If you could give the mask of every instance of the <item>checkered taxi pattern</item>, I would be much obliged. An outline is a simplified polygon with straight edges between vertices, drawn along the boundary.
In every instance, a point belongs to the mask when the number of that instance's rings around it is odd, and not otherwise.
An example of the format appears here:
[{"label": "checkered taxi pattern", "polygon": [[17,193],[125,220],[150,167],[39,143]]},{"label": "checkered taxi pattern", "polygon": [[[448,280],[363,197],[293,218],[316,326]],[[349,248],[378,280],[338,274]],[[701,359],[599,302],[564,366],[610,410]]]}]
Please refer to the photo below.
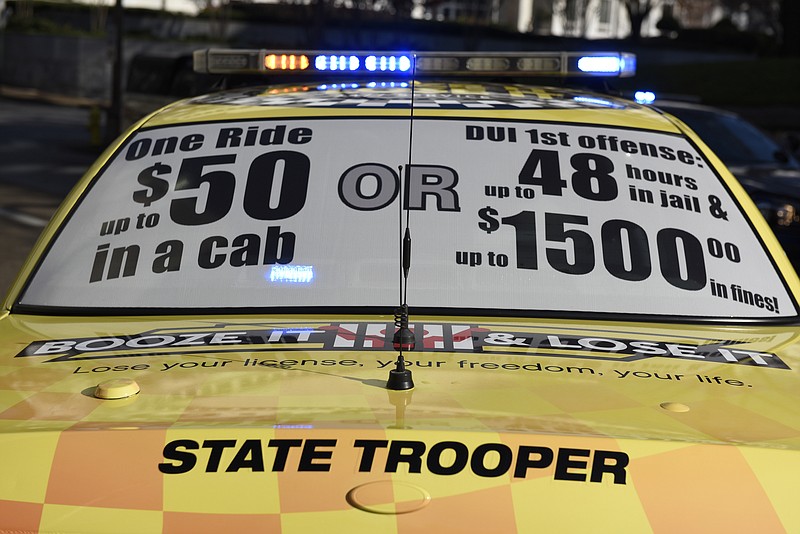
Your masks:
[{"label": "checkered taxi pattern", "polygon": [[[462,356],[445,353],[408,353],[417,388],[408,393],[389,392],[381,387],[393,352],[318,352],[319,347],[299,345],[292,351],[265,353],[206,351],[178,358],[176,354],[44,363],[40,360],[9,358],[0,367],[0,532],[168,532],[172,533],[265,532],[269,533],[330,532],[364,533],[589,531],[596,532],[785,532],[800,531],[800,508],[795,505],[800,462],[796,407],[780,408],[791,371],[771,370],[758,379],[745,368],[726,368],[726,376],[743,380],[749,387],[680,383],[674,375],[719,373],[719,365],[704,363],[638,364],[627,369],[660,374],[660,378],[625,382],[613,376],[614,362],[591,364],[593,375],[569,373],[562,358],[536,357],[550,371],[533,372],[459,363],[519,364],[532,361],[529,355]],[[138,380],[142,392],[128,400],[104,401],[90,396],[97,382],[122,375]],[[594,480],[593,466],[602,450],[628,457],[622,480],[607,471]],[[281,367],[244,364],[250,358],[305,362]],[[509,466],[502,470],[502,454],[491,452],[476,460],[480,446],[490,444],[493,451],[510,451]],[[657,408],[663,400],[683,402],[692,409],[682,413]],[[394,445],[407,457],[390,469],[389,451]],[[757,448],[720,444],[751,440],[760,435]],[[179,465],[185,472],[161,473],[159,464]],[[165,446],[180,442],[177,455],[165,459]],[[113,371],[114,367],[146,364],[147,369]],[[527,460],[534,463],[517,476],[516,468]],[[423,444],[416,464],[413,444]],[[375,444],[368,459],[363,442]],[[548,450],[553,452],[550,463],[540,461]]]}]

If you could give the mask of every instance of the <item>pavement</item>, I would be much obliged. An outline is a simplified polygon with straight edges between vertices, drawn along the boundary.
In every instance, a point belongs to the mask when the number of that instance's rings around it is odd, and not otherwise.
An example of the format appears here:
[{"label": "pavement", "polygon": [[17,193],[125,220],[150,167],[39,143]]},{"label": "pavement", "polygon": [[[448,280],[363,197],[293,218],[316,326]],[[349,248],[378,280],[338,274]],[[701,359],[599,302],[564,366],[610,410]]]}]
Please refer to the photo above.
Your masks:
[{"label": "pavement", "polygon": [[61,197],[38,193],[32,196],[28,190],[12,185],[0,184],[0,249],[3,253],[0,257],[0,295],[4,295],[15,278],[44,227],[61,202]]},{"label": "pavement", "polygon": [[34,97],[0,98],[0,252],[0,296],[5,294],[45,225],[67,194],[101,152],[101,146],[94,143],[88,126],[91,107],[70,99],[53,101],[38,94]]}]

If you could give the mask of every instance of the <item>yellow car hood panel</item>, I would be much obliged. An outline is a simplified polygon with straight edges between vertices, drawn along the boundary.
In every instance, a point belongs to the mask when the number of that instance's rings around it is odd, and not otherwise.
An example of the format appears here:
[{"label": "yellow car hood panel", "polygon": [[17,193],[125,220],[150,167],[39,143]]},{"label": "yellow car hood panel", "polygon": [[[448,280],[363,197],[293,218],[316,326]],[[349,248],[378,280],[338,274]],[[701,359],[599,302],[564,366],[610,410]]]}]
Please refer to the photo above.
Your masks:
[{"label": "yellow car hood panel", "polygon": [[[766,532],[800,529],[800,512],[791,500],[800,468],[797,329],[789,327],[742,327],[411,316],[418,343],[406,354],[416,387],[404,393],[383,388],[398,353],[390,346],[391,316],[263,316],[101,319],[9,315],[0,321],[3,340],[0,366],[0,531],[161,532],[240,530],[301,533],[316,529],[347,532],[529,532],[535,529],[622,531],[760,530]],[[116,378],[135,381],[140,393],[120,400],[97,399],[97,385]]]}]

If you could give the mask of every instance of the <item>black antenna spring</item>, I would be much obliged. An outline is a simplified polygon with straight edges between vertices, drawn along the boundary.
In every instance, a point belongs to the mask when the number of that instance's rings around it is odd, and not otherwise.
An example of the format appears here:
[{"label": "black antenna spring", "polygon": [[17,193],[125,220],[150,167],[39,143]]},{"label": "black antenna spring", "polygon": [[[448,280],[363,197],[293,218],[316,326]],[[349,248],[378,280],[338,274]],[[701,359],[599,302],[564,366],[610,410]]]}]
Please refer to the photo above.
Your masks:
[{"label": "black antenna spring", "polygon": [[396,329],[393,339],[393,344],[394,348],[402,350],[413,350],[415,343],[415,338],[414,333],[410,330],[409,325],[408,308],[407,304],[403,304],[394,310],[394,322]]},{"label": "black antenna spring", "polygon": [[415,342],[415,338],[414,333],[408,328],[408,306],[404,303],[400,307],[395,309],[395,326],[398,328],[395,333],[393,339],[393,347],[399,350],[398,358],[395,363],[395,368],[390,370],[386,388],[390,390],[408,390],[414,388],[414,384],[411,371],[407,369],[402,352],[404,348],[409,350],[413,349]]}]

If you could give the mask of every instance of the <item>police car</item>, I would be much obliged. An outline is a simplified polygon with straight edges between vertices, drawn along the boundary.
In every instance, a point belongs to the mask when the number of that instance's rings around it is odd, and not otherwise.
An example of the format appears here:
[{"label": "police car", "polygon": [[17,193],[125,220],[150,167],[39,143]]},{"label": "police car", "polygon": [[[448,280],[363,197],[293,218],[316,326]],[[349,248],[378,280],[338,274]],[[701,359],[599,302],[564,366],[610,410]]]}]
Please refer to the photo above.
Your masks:
[{"label": "police car", "polygon": [[800,221],[800,164],[785,150],[772,139],[752,124],[736,114],[720,109],[682,101],[656,100],[654,105],[682,120],[699,135],[719,157],[744,187],[761,211],[796,270],[800,267],[800,233],[798,225]]},{"label": "police car", "polygon": [[795,499],[800,463],[798,279],[759,211],[717,156],[679,120],[634,102],[583,90],[514,81],[539,75],[600,78],[630,74],[635,58],[619,53],[417,54],[204,50],[194,56],[202,72],[289,75],[293,83],[237,89],[178,102],[143,119],[109,147],[58,211],[5,299],[0,324],[0,530],[34,532],[586,532],[799,531],[800,515]]}]

